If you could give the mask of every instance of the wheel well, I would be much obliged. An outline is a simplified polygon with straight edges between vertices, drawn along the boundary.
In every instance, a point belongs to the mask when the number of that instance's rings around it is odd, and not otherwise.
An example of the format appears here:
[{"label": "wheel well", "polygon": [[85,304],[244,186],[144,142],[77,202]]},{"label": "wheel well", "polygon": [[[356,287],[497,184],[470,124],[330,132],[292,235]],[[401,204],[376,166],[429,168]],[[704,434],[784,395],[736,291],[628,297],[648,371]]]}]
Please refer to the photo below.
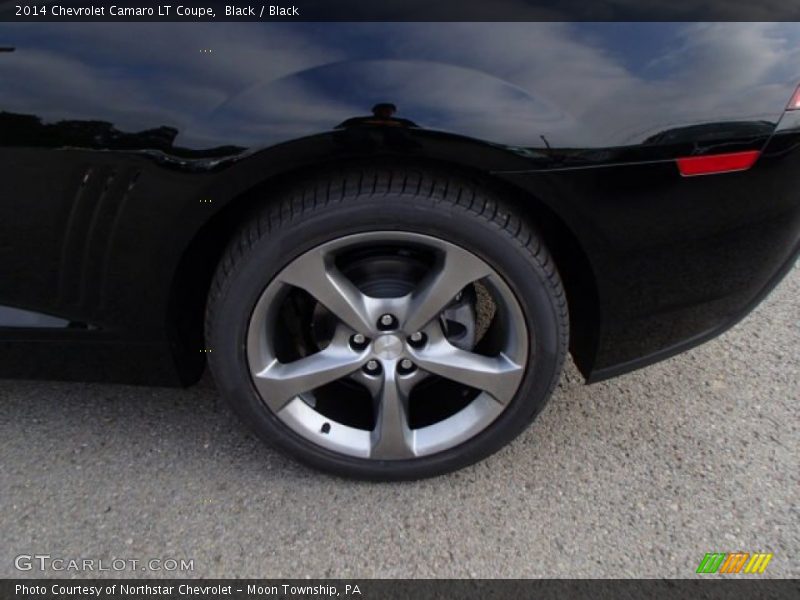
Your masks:
[{"label": "wheel well", "polygon": [[[196,350],[204,347],[204,317],[206,300],[214,272],[228,244],[238,229],[261,201],[321,168],[340,169],[355,165],[351,163],[336,163],[303,168],[271,177],[232,199],[199,230],[185,250],[177,268],[170,292],[168,310],[168,328],[177,348],[186,354],[185,359],[192,364],[185,370],[189,384],[201,376],[205,363],[203,355]],[[579,369],[586,376],[592,368],[597,345],[599,329],[598,297],[596,279],[588,259],[579,241],[569,228],[551,209],[532,194],[497,177],[456,165],[425,161],[424,168],[440,167],[444,170],[459,173],[465,178],[493,190],[518,210],[520,215],[539,233],[551,254],[561,277],[567,297],[570,321],[570,350]],[[397,166],[396,162],[372,162],[372,166]],[[364,167],[364,161],[358,161],[357,165]]]}]

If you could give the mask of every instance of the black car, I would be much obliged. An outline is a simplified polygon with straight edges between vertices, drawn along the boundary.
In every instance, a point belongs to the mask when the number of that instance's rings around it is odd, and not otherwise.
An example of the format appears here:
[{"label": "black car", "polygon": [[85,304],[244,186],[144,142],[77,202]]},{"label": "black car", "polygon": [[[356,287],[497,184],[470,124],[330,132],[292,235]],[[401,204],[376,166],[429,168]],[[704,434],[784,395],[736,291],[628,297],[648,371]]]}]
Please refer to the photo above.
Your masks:
[{"label": "black car", "polygon": [[219,392],[262,438],[307,463],[339,474],[370,479],[415,479],[461,468],[500,449],[530,424],[551,394],[568,351],[589,383],[660,361],[716,336],[745,316],[791,268],[800,250],[800,71],[797,61],[800,25],[759,23],[58,23],[0,23],[0,291],[0,376],[188,386],[198,380],[208,362]]}]

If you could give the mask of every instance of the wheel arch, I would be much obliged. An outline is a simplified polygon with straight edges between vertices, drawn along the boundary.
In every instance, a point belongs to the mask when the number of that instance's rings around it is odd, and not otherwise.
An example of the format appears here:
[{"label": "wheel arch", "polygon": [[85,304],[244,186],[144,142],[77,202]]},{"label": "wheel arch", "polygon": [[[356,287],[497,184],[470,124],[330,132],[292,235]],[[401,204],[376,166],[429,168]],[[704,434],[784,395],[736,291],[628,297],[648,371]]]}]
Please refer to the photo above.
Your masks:
[{"label": "wheel arch", "polygon": [[518,211],[519,215],[538,232],[552,255],[563,282],[569,308],[570,328],[570,351],[580,371],[587,378],[592,369],[598,342],[600,319],[596,276],[580,239],[563,219],[537,195],[506,180],[500,175],[493,175],[472,166],[435,158],[411,159],[401,157],[359,158],[313,161],[296,168],[274,173],[232,196],[221,209],[209,217],[195,233],[183,251],[174,273],[168,296],[168,332],[178,353],[177,360],[183,363],[189,376],[186,384],[200,378],[206,361],[197,348],[204,348],[204,317],[206,300],[213,276],[226,248],[242,224],[264,202],[307,177],[325,170],[333,171],[361,167],[412,167],[438,170],[458,174],[495,192]]}]

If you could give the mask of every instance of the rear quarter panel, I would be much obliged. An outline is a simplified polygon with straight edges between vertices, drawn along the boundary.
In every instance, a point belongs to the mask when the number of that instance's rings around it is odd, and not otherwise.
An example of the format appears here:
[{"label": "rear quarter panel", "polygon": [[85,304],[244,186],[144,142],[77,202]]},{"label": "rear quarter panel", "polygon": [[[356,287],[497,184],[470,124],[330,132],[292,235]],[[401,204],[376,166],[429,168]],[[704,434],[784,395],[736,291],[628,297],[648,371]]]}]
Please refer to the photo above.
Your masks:
[{"label": "rear quarter panel", "polygon": [[[0,304],[42,312],[93,326],[93,331],[32,331],[0,326],[1,352],[18,356],[18,344],[42,337],[85,348],[97,343],[133,360],[169,357],[170,367],[118,371],[111,360],[105,378],[167,382],[173,366],[185,382],[199,374],[198,350],[181,332],[169,308],[181,259],[199,231],[258,184],[314,165],[388,157],[443,162],[502,179],[551,212],[576,236],[592,269],[599,307],[592,343],[576,356],[584,373],[595,378],[631,368],[717,330],[742,313],[795,250],[798,234],[796,127],[781,117],[799,77],[800,26],[794,24],[324,23],[0,24],[0,43],[17,49],[0,55]],[[680,178],[673,159],[680,156],[763,148],[770,150],[750,172],[689,179]],[[347,119],[366,116],[375,103],[389,101],[417,127],[365,130],[336,129]],[[99,376],[78,353],[56,376],[90,378]],[[32,363],[26,376],[39,373]]]}]

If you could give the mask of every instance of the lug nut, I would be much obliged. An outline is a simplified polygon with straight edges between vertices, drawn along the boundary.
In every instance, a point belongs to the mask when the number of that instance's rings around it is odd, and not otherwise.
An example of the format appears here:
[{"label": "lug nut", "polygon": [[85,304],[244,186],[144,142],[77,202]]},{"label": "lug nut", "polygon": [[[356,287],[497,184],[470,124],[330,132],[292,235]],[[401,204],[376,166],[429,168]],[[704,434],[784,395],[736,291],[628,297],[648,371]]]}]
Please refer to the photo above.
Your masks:
[{"label": "lug nut", "polygon": [[366,347],[367,343],[366,337],[363,334],[357,333],[350,338],[350,344],[352,348],[356,350],[360,350]]},{"label": "lug nut", "polygon": [[426,338],[425,334],[421,332],[414,332],[409,337],[409,342],[412,346],[417,347],[424,345]]},{"label": "lug nut", "polygon": [[402,359],[399,364],[399,371],[404,374],[412,372],[415,368],[414,363],[409,359]]},{"label": "lug nut", "polygon": [[372,359],[374,360],[370,360],[365,364],[364,369],[366,373],[373,375],[378,373],[380,369],[380,365],[377,360]]},{"label": "lug nut", "polygon": [[380,317],[378,323],[378,327],[383,330],[393,329],[396,324],[396,320],[394,316],[390,314],[385,314]]}]

